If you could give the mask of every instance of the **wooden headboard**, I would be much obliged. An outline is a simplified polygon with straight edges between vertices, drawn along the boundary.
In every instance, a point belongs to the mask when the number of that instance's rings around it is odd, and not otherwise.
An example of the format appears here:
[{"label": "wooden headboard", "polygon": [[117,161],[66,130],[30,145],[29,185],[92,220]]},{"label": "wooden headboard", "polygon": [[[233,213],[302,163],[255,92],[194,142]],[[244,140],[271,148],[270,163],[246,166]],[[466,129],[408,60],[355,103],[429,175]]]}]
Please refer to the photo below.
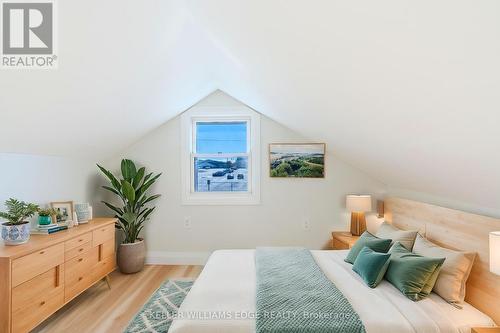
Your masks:
[{"label": "wooden headboard", "polygon": [[500,230],[500,219],[473,214],[400,198],[388,198],[384,200],[385,206],[385,220],[402,229],[419,230],[421,234],[433,242],[443,247],[459,250],[476,252],[477,256],[467,284],[466,301],[484,313],[490,316],[496,323],[500,325],[500,277],[489,272],[489,232]]}]

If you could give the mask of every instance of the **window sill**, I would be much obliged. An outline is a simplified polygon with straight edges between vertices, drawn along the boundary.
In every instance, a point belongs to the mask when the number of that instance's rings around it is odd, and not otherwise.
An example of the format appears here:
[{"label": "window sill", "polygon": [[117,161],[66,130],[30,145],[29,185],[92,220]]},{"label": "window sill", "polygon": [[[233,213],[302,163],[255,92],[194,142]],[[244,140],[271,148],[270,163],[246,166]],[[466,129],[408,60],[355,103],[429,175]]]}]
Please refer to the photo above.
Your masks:
[{"label": "window sill", "polygon": [[213,192],[208,194],[196,193],[191,193],[186,196],[182,197],[182,205],[244,205],[260,205],[260,197],[255,194],[237,194],[231,193],[231,195],[227,195],[223,193],[215,193]]}]

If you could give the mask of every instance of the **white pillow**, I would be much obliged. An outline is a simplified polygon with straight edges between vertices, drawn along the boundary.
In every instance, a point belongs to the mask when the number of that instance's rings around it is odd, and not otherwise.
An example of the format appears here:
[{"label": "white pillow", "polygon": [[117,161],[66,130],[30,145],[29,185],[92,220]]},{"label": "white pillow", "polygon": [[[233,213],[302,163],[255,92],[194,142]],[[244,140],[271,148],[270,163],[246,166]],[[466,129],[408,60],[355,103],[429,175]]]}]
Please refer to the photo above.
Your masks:
[{"label": "white pillow", "polygon": [[416,236],[418,232],[417,230],[413,230],[407,231],[396,228],[387,222],[383,222],[380,226],[376,234],[377,237],[385,239],[391,239],[393,244],[398,241],[407,249],[412,252],[413,245],[415,241]]},{"label": "white pillow", "polygon": [[476,254],[471,252],[464,252],[447,249],[439,246],[418,235],[413,248],[413,252],[420,255],[437,258],[446,258],[442,266],[435,284],[433,290],[437,294],[450,303],[460,303],[464,301],[466,290],[466,282],[470,274]]}]

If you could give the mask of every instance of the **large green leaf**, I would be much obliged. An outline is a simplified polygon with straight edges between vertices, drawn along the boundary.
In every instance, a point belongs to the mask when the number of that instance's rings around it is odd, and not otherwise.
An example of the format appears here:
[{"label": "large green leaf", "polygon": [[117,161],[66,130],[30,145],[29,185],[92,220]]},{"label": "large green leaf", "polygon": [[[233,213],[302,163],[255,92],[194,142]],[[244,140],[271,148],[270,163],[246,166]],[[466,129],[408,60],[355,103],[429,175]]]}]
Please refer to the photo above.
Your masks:
[{"label": "large green leaf", "polygon": [[148,218],[155,209],[157,207],[153,207],[149,209],[148,208],[148,212],[147,210],[146,212],[143,216],[142,218],[145,220]]},{"label": "large green leaf", "polygon": [[133,204],[135,201],[135,191],[131,184],[126,180],[122,180],[121,185],[122,183],[122,191],[125,197],[126,197],[130,204]]},{"label": "large green leaf", "polygon": [[160,197],[162,196],[159,194],[155,194],[157,195],[153,195],[149,197],[142,202],[140,203],[143,205],[147,203]]},{"label": "large green leaf", "polygon": [[148,174],[144,177],[143,184],[147,182],[149,178],[154,174],[152,172]]},{"label": "large green leaf", "polygon": [[137,171],[134,162],[128,159],[123,159],[121,162],[121,169],[122,175],[124,179],[130,182],[132,182],[132,181],[136,175]]},{"label": "large green leaf", "polygon": [[137,189],[139,186],[141,181],[144,176],[145,171],[145,167],[141,167],[137,172],[133,180],[132,186],[133,184],[134,189]]},{"label": "large green leaf", "polygon": [[161,173],[152,178],[148,181],[143,184],[140,189],[140,193],[141,195],[145,193],[149,188],[161,175]]},{"label": "large green leaf", "polygon": [[121,190],[121,186],[120,183],[112,173],[103,167],[98,164],[97,163],[98,168],[103,172],[110,181],[112,185],[115,189],[119,191]]},{"label": "large green leaf", "polygon": [[121,197],[121,194],[115,189],[111,187],[107,186],[102,186],[103,188],[108,190],[117,195]]},{"label": "large green leaf", "polygon": [[137,214],[133,213],[127,213],[123,214],[123,219],[130,225],[134,225],[137,218]]},{"label": "large green leaf", "polygon": [[124,230],[126,230],[128,226],[128,222],[122,217],[123,215],[123,213],[121,217],[120,215],[118,218],[120,224]]},{"label": "large green leaf", "polygon": [[143,208],[139,213],[137,216],[139,218],[149,209],[147,208]]},{"label": "large green leaf", "polygon": [[109,208],[116,212],[117,214],[122,215],[124,213],[123,210],[107,202],[103,201],[101,202],[103,203]]}]

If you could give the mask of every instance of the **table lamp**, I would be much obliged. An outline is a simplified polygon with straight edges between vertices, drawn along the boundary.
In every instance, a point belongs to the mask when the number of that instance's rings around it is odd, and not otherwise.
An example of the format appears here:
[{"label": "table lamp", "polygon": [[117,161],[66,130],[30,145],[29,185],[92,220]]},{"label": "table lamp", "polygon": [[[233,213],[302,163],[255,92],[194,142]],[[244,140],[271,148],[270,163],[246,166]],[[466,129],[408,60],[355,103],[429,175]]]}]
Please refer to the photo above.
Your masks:
[{"label": "table lamp", "polygon": [[494,232],[490,232],[489,237],[490,259],[489,258],[490,264],[490,271],[496,275],[500,275],[500,231],[496,231]]},{"label": "table lamp", "polygon": [[362,234],[366,229],[366,222],[365,218],[364,213],[371,211],[372,207],[372,201],[370,195],[347,195],[346,200],[346,206],[347,210],[351,212],[351,234],[358,236]]}]

